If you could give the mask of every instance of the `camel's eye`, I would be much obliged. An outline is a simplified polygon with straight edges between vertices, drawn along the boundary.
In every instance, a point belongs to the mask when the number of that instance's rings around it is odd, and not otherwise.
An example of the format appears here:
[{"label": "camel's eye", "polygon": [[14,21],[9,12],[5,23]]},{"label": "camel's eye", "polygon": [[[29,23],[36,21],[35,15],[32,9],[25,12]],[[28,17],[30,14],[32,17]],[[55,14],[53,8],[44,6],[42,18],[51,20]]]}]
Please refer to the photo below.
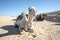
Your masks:
[{"label": "camel's eye", "polygon": [[33,12],[35,11],[32,9],[28,11]]}]

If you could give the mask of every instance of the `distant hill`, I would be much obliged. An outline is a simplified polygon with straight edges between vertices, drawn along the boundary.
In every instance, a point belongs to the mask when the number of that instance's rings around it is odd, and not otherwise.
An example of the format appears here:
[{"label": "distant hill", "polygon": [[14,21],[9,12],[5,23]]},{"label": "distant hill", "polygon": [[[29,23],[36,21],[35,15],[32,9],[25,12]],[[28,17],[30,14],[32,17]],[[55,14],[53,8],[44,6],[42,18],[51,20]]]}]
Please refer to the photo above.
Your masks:
[{"label": "distant hill", "polygon": [[53,22],[60,22],[60,10],[57,11],[46,13],[47,15],[45,19],[45,20]]},{"label": "distant hill", "polygon": [[47,16],[60,16],[60,10],[56,11],[47,13],[46,12]]}]

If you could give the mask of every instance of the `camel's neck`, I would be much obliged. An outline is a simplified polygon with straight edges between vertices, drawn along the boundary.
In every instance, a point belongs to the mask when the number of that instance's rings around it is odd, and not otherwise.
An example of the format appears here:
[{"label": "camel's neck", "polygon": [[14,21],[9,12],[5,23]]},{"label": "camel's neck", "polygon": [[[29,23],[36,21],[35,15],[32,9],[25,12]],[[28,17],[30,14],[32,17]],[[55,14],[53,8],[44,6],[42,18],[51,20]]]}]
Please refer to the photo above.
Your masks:
[{"label": "camel's neck", "polygon": [[29,14],[28,18],[30,22],[33,20],[33,15]]}]

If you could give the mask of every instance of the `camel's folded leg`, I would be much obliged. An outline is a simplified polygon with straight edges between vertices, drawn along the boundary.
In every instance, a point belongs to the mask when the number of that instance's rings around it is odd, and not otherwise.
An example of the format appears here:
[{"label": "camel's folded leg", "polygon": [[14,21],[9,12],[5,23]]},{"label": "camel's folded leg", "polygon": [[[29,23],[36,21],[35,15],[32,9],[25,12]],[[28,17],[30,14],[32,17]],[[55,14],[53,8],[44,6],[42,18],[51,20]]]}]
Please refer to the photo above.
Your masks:
[{"label": "camel's folded leg", "polygon": [[24,30],[27,32],[34,33],[34,30],[32,29],[30,28],[32,27],[26,26],[25,26]]},{"label": "camel's folded leg", "polygon": [[28,31],[28,24],[26,23],[25,27],[24,25],[24,29],[27,33]]},{"label": "camel's folded leg", "polygon": [[34,33],[34,31],[35,30],[31,29],[32,25],[32,22],[29,23],[27,28],[30,33]]},{"label": "camel's folded leg", "polygon": [[19,25],[19,34],[23,34],[23,30]]}]

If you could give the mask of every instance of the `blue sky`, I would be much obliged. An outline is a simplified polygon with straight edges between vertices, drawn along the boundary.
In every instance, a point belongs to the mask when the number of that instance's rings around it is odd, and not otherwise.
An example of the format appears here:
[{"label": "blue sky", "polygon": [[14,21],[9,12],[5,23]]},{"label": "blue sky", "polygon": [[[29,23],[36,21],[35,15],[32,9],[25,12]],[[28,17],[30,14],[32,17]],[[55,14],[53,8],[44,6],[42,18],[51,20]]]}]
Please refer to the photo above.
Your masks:
[{"label": "blue sky", "polygon": [[28,7],[32,6],[35,7],[36,7],[37,11],[37,15],[39,13],[50,12],[58,10],[60,10],[60,0],[0,0],[0,16],[16,16],[20,14],[20,13],[24,11],[26,13],[28,13]]}]

